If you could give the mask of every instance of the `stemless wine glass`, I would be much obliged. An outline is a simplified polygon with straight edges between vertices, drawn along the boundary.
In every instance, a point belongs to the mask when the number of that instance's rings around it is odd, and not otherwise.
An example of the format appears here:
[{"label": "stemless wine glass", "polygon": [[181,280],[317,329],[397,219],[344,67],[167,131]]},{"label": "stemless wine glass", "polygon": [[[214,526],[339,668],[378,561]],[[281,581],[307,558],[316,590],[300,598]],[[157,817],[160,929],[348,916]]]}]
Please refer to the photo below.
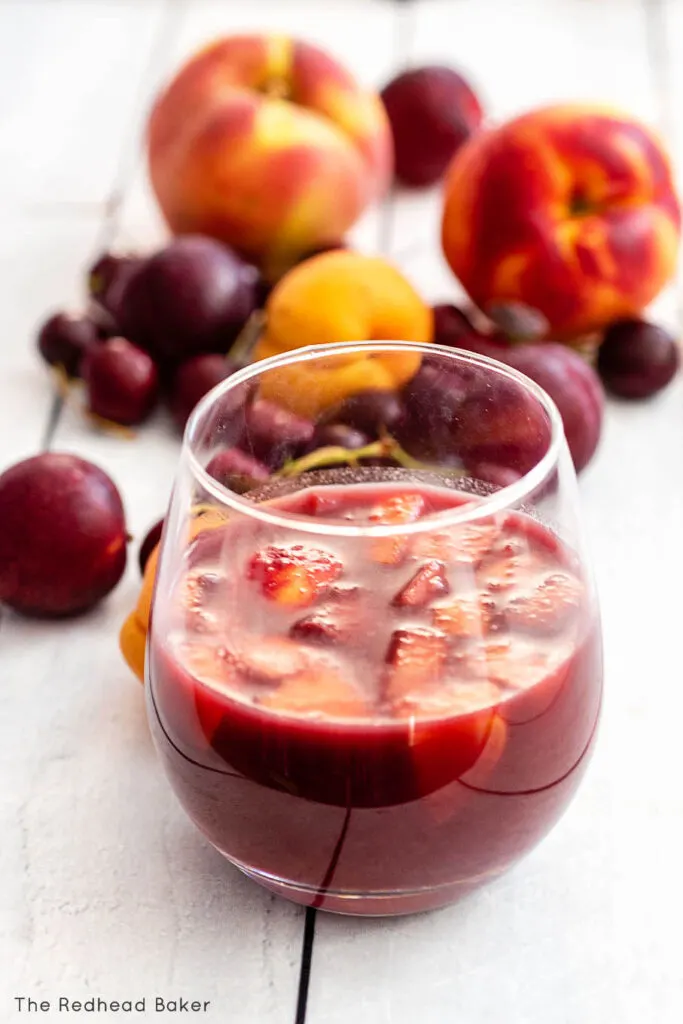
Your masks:
[{"label": "stemless wine glass", "polygon": [[250,877],[285,897],[314,907],[355,914],[397,914],[441,906],[503,871],[546,834],[570,800],[586,764],[599,718],[602,683],[600,632],[595,597],[578,538],[575,478],[556,407],[541,389],[522,375],[488,358],[437,346],[383,342],[314,347],[259,362],[233,375],[201,400],[188,425],[162,545],[148,650],[148,711],[153,735],[171,784],[188,815],[214,846]]}]

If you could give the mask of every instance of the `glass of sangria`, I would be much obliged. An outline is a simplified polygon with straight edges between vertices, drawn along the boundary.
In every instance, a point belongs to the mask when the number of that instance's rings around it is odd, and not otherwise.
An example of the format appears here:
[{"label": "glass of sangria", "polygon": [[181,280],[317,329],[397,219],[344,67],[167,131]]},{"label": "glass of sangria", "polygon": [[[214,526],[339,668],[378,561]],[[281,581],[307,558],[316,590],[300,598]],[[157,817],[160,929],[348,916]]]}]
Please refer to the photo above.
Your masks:
[{"label": "glass of sangria", "polygon": [[[386,915],[424,910],[449,903],[505,870],[543,838],[565,809],[583,773],[594,742],[601,701],[602,664],[598,608],[578,535],[576,483],[557,408],[540,388],[517,372],[483,356],[435,346],[385,341],[310,348],[259,362],[234,374],[201,401],[188,425],[162,543],[147,658],[147,705],[153,736],[171,784],[189,817],[214,846],[247,875],[277,893],[309,906],[351,914]],[[349,397],[351,379],[364,386]]]}]

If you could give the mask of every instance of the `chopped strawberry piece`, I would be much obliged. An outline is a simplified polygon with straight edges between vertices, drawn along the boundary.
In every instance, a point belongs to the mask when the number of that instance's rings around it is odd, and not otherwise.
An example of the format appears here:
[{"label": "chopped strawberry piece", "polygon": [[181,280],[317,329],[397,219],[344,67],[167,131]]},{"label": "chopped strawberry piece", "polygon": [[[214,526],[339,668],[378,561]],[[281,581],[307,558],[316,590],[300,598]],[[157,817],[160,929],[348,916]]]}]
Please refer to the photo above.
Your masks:
[{"label": "chopped strawberry piece", "polygon": [[274,637],[260,637],[249,644],[246,650],[240,652],[235,661],[242,673],[253,681],[268,683],[274,683],[303,671],[308,667],[309,659],[306,651],[301,646],[286,638]]},{"label": "chopped strawberry piece", "polygon": [[445,565],[439,561],[434,559],[421,566],[404,587],[392,598],[392,605],[399,607],[424,608],[435,598],[449,593],[450,587],[446,575]]},{"label": "chopped strawberry piece", "polygon": [[348,637],[348,632],[344,630],[339,622],[328,614],[320,613],[301,618],[290,627],[290,636],[296,639],[324,645],[334,645],[344,642]]},{"label": "chopped strawberry piece", "polygon": [[319,714],[331,717],[356,717],[368,715],[370,710],[353,685],[332,668],[325,666],[303,672],[284,681],[280,687],[260,699],[259,705],[275,711],[296,714]]},{"label": "chopped strawberry piece", "polygon": [[582,595],[582,586],[578,579],[563,573],[556,573],[546,577],[540,584],[531,590],[513,599],[508,603],[505,613],[507,621],[521,630],[538,634],[549,634],[560,630],[575,616],[579,609]]},{"label": "chopped strawberry piece", "polygon": [[179,650],[183,663],[196,678],[208,684],[227,684],[237,682],[237,674],[235,661],[224,646],[213,646],[204,642],[184,643]]},{"label": "chopped strawberry piece", "polygon": [[484,586],[493,593],[509,590],[517,583],[522,563],[518,556],[499,556],[488,563],[481,571],[481,578]]},{"label": "chopped strawberry piece", "polygon": [[544,652],[532,650],[528,648],[524,649],[519,642],[501,641],[502,642],[488,644],[482,658],[482,670],[488,679],[508,689],[516,690],[528,688],[541,680],[548,671],[548,658]]},{"label": "chopped strawberry piece", "polygon": [[465,681],[447,686],[433,686],[420,693],[406,694],[396,701],[392,709],[396,717],[407,717],[418,713],[428,717],[439,717],[455,715],[466,715],[485,710],[497,705],[501,699],[501,688],[492,681]]},{"label": "chopped strawberry piece", "polygon": [[415,627],[395,630],[392,634],[385,660],[389,666],[386,677],[385,694],[388,700],[392,703],[405,697],[425,690],[440,680],[441,674],[447,655],[447,640],[443,634],[426,628]]},{"label": "chopped strawberry piece", "polygon": [[418,558],[436,559],[447,563],[455,559],[455,539],[453,533],[443,531],[441,532],[430,532],[416,536],[412,543],[412,555]]},{"label": "chopped strawberry piece", "polygon": [[331,553],[323,550],[298,546],[289,548],[270,546],[254,556],[249,565],[247,574],[249,579],[259,582],[265,596],[282,605],[301,607],[311,604],[328,585],[338,579],[343,570],[341,562]]},{"label": "chopped strawberry piece", "polygon": [[435,558],[445,562],[459,563],[474,567],[478,566],[491,551],[500,532],[497,526],[486,523],[471,523],[445,531],[425,534],[414,539],[411,552],[417,557]]},{"label": "chopped strawberry piece", "polygon": [[432,621],[434,626],[450,636],[462,638],[475,638],[486,635],[491,629],[496,611],[496,606],[492,599],[482,596],[466,598],[456,598],[447,604],[433,607],[432,612]]},{"label": "chopped strawberry piece", "polygon": [[[426,504],[423,496],[413,493],[394,496],[381,503],[374,506],[369,515],[369,522],[384,525],[398,525],[411,523],[419,519],[426,509]],[[406,555],[409,545],[409,540],[405,537],[386,537],[375,539],[371,546],[371,557],[374,561],[387,565],[394,565],[400,563]]]},{"label": "chopped strawberry piece", "polygon": [[370,512],[369,517],[370,522],[385,525],[397,525],[416,521],[425,512],[426,502],[422,495],[415,493],[407,493],[400,495],[395,495],[374,506]]},{"label": "chopped strawberry piece", "polygon": [[326,594],[329,598],[342,601],[353,600],[357,599],[361,593],[361,588],[356,584],[337,583],[339,584],[332,584],[328,589]]},{"label": "chopped strawberry piece", "polygon": [[496,525],[488,524],[469,523],[457,528],[454,534],[455,546],[454,561],[477,567],[481,563],[485,556],[489,554],[500,532]]},{"label": "chopped strawberry piece", "polygon": [[317,516],[330,516],[342,507],[342,502],[339,497],[323,492],[313,492],[306,495],[297,511],[304,515]]}]

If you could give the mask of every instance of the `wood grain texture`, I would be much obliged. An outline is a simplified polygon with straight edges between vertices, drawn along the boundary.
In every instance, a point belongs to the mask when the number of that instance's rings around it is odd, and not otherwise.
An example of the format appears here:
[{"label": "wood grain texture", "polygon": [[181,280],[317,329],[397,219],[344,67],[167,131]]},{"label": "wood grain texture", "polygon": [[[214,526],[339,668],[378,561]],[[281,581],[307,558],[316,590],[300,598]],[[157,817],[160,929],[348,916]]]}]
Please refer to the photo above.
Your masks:
[{"label": "wood grain texture", "polygon": [[[580,482],[582,507],[603,601],[608,692],[598,751],[576,802],[549,838],[509,875],[454,909],[398,921],[361,921],[317,915],[306,1020],[313,1024],[410,1024],[416,1019],[435,1024],[679,1024],[683,1011],[679,947],[683,900],[679,828],[683,807],[676,757],[683,707],[679,580],[683,574],[683,459],[683,382],[641,407],[610,403],[601,451]],[[443,61],[462,67],[480,87],[495,120],[555,99],[605,99],[661,127],[683,168],[683,131],[677,113],[683,99],[683,1],[673,0],[423,0],[407,4],[372,0],[0,0],[0,290],[3,294],[0,345],[0,467],[39,449],[51,413],[52,389],[33,352],[33,329],[49,307],[81,301],[81,269],[104,242],[151,247],[165,236],[146,184],[139,139],[153,93],[181,59],[214,34],[245,30],[289,31],[322,44],[350,66],[366,84],[379,86],[407,63]],[[137,592],[136,542],[167,504],[179,443],[162,412],[131,443],[91,430],[74,402],[60,414],[51,444],[93,459],[111,473],[124,494],[133,541],[129,571],[117,591],[89,616],[69,623],[32,623],[5,614],[0,629],[0,961],[0,1018],[14,1024],[12,997],[175,995],[213,1000],[207,1023],[284,1024],[294,1021],[304,914],[241,878],[195,833],[179,810],[153,755],[138,687],[119,658],[115,635]],[[430,301],[459,294],[438,247],[439,195],[397,193],[388,207],[369,212],[352,234],[365,251],[388,249]],[[655,306],[658,314],[677,327],[680,290],[671,289]]]}]

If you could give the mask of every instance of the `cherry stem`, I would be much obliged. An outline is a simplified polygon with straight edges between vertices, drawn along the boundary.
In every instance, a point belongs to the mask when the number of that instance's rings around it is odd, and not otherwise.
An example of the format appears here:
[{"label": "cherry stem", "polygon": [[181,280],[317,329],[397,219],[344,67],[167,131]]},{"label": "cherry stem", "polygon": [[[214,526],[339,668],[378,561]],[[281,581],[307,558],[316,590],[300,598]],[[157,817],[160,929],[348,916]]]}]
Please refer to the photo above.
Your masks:
[{"label": "cherry stem", "polygon": [[273,474],[274,477],[286,478],[293,477],[308,471],[329,466],[346,464],[355,467],[361,459],[376,458],[391,458],[404,468],[436,471],[455,476],[464,476],[464,471],[457,469],[444,469],[421,462],[413,457],[402,448],[396,440],[389,435],[383,437],[360,448],[350,449],[339,446],[328,446],[320,448],[297,459],[288,461],[280,470]]},{"label": "cherry stem", "polygon": [[232,362],[239,368],[246,366],[251,360],[252,353],[263,332],[266,322],[266,314],[264,310],[255,310],[248,319],[227,354]]}]

